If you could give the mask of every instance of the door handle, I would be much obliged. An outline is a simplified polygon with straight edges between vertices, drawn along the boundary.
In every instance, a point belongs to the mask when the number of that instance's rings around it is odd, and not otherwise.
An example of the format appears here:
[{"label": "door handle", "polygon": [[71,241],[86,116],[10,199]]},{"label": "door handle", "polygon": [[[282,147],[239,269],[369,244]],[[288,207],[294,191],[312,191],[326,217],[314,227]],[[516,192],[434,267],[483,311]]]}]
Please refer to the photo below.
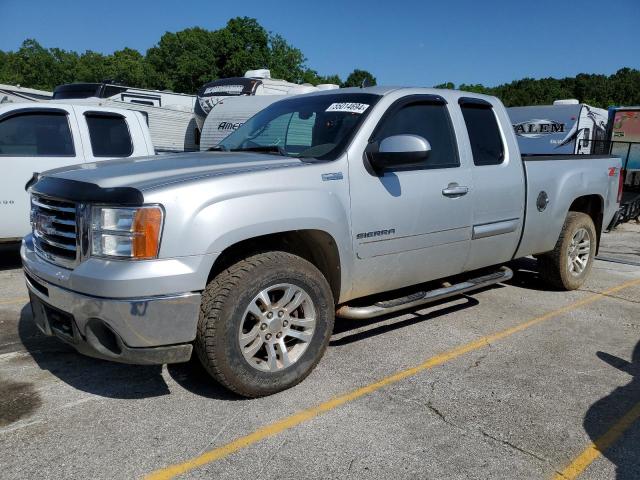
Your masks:
[{"label": "door handle", "polygon": [[469,188],[465,186],[461,186],[456,183],[450,183],[446,188],[442,190],[442,195],[449,197],[458,197],[463,196],[467,194],[469,190]]}]

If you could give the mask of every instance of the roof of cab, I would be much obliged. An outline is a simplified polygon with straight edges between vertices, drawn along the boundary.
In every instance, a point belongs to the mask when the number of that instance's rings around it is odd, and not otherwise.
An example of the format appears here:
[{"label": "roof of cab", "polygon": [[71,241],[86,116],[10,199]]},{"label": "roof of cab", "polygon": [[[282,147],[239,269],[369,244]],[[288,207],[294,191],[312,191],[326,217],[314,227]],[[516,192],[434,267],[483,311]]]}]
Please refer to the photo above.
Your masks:
[{"label": "roof of cab", "polygon": [[332,95],[349,94],[366,93],[384,96],[393,92],[404,91],[410,92],[416,94],[422,94],[439,95],[445,98],[454,99],[462,97],[470,97],[484,99],[491,102],[495,97],[483,94],[458,90],[433,88],[429,87],[388,86],[373,86],[364,88],[354,87],[344,88],[308,93],[304,96]]}]

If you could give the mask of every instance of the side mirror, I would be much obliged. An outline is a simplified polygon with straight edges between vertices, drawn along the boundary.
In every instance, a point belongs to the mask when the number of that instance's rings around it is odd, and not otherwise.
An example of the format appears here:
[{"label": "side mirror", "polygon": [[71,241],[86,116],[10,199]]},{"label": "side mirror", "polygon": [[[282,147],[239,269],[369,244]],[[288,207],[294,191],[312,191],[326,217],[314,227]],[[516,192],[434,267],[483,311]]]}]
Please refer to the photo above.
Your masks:
[{"label": "side mirror", "polygon": [[385,138],[381,141],[372,143],[366,149],[366,155],[372,167],[376,173],[380,173],[387,169],[398,168],[420,167],[424,165],[430,154],[431,150],[431,145],[425,138],[416,135],[406,134],[404,135],[396,135]]}]

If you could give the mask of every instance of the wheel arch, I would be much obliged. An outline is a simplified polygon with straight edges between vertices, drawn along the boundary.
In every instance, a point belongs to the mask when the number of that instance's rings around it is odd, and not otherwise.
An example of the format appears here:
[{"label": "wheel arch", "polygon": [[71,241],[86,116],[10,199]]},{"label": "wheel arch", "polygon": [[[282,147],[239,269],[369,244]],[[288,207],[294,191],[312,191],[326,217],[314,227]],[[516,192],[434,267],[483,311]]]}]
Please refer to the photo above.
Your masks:
[{"label": "wheel arch", "polygon": [[596,254],[598,253],[602,231],[604,214],[604,200],[599,194],[589,194],[591,195],[586,195],[576,198],[571,204],[569,208],[569,212],[581,212],[591,217],[596,229]]},{"label": "wheel arch", "polygon": [[325,231],[316,229],[307,229],[303,230],[293,230],[267,234],[249,238],[239,241],[225,248],[216,259],[209,273],[207,283],[222,271],[238,261],[254,253],[268,251],[284,251],[301,257],[313,264],[323,274],[330,286],[336,304],[341,296],[342,282],[342,272],[340,260],[340,253],[336,241],[331,234]]}]

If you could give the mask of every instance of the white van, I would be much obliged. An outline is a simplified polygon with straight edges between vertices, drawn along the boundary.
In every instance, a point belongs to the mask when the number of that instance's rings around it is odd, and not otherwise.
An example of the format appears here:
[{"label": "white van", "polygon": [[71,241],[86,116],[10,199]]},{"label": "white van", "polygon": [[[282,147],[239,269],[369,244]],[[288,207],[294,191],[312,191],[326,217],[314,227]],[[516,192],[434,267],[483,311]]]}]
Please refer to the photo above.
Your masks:
[{"label": "white van", "polygon": [[34,174],[60,167],[117,158],[147,156],[155,153],[145,118],[141,113],[129,110],[55,103],[12,103],[0,106],[0,163],[3,168],[0,178],[0,243],[19,240],[30,231],[29,199],[24,187]]}]

